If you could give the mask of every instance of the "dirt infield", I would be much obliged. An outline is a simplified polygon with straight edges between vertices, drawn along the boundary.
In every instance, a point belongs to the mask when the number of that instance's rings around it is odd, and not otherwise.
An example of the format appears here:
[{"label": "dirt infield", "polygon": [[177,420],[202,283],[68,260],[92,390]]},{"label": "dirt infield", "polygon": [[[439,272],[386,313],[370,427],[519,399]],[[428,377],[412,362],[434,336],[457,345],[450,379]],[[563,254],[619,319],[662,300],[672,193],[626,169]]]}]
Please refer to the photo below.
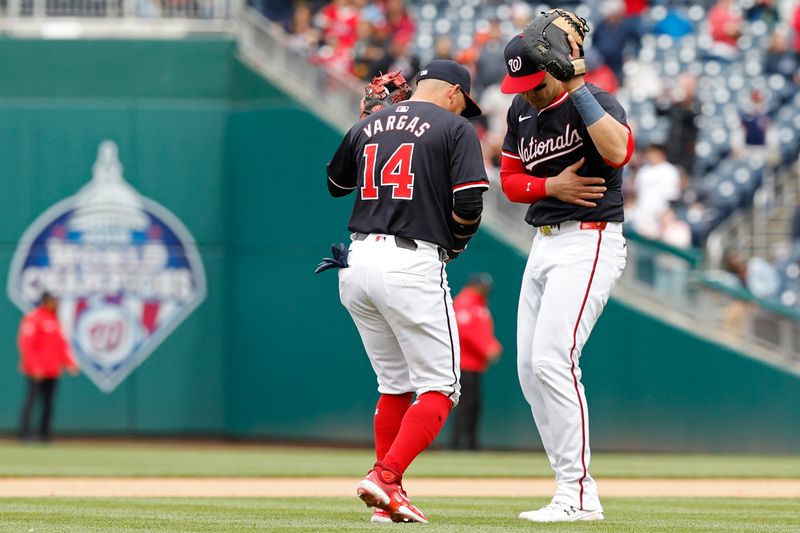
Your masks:
[{"label": "dirt infield", "polygon": [[[0,497],[291,497],[314,496],[353,496],[358,479],[350,478],[58,478],[30,477],[26,478],[0,478]],[[598,482],[602,496],[608,497],[718,497],[779,498],[800,498],[800,479],[605,479]],[[422,478],[406,480],[406,488],[416,496],[485,497],[499,496],[528,497],[550,497],[556,487],[552,479],[486,478]]]}]

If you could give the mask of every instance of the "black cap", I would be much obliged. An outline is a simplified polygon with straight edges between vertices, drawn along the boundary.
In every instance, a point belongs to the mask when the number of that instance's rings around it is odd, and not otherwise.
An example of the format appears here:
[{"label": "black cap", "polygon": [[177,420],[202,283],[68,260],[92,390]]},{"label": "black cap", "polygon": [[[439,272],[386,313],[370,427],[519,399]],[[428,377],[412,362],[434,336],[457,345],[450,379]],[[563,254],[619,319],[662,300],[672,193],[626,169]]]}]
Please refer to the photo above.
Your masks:
[{"label": "black cap", "polygon": [[481,285],[486,287],[490,289],[493,288],[494,282],[493,277],[489,273],[482,272],[471,274],[468,279],[466,285]]},{"label": "black cap", "polygon": [[501,85],[501,92],[508,94],[521,93],[531,90],[543,82],[546,72],[544,66],[541,67],[532,60],[524,50],[522,33],[512,38],[505,48],[504,52],[507,74]]},{"label": "black cap", "polygon": [[461,90],[465,97],[466,107],[461,115],[467,118],[479,116],[482,112],[480,108],[470,96],[471,79],[469,72],[466,68],[455,61],[451,60],[433,60],[424,67],[420,72],[417,79],[419,81],[425,79],[437,79],[455,85],[459,85]]}]

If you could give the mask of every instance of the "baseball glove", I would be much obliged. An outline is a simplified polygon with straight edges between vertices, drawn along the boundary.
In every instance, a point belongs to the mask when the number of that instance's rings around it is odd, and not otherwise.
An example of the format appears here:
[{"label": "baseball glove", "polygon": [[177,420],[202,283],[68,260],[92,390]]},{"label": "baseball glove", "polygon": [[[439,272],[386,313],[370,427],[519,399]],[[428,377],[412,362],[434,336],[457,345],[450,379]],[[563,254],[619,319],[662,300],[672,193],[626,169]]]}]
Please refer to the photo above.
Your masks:
[{"label": "baseball glove", "polygon": [[394,71],[377,76],[365,87],[365,95],[361,101],[361,119],[371,114],[395,103],[409,99],[411,95],[411,88],[400,71]]},{"label": "baseball glove", "polygon": [[[584,61],[583,42],[585,35],[589,30],[586,20],[571,12],[561,9],[554,9],[542,13],[528,24],[523,33],[523,45],[527,54],[542,70],[546,69],[555,78],[560,81],[567,81],[578,75],[584,74],[586,70]],[[576,40],[580,54],[575,60],[571,58],[572,49],[568,39],[570,35]]]}]

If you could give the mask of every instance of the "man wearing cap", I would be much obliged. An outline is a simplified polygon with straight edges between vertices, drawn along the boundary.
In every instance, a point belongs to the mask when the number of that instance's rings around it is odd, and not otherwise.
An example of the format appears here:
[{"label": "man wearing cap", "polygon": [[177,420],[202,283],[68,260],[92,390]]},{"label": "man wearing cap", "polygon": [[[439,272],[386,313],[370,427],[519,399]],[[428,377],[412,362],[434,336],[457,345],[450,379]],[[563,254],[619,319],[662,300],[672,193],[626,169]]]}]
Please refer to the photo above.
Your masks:
[{"label": "man wearing cap", "polygon": [[[501,179],[503,191],[512,202],[530,204],[525,219],[534,229],[532,248],[523,277],[518,310],[517,338],[519,379],[558,483],[553,501],[541,509],[520,513],[520,518],[536,522],[600,520],[604,517],[595,482],[588,472],[590,460],[588,411],[579,362],[583,347],[625,265],[626,249],[620,226],[623,220],[622,169],[633,152],[633,141],[624,110],[613,96],[584,82],[582,72],[562,82],[530,58],[523,44],[523,35],[518,35],[509,42],[505,50],[507,73],[501,88],[504,93],[518,93],[507,114],[507,132],[503,148]],[[570,35],[563,45],[573,50],[567,61],[581,62],[578,42]],[[529,26],[542,27],[540,17],[553,16],[550,12],[534,19]],[[587,29],[584,24],[567,24],[565,27]]]},{"label": "man wearing cap", "polygon": [[357,193],[348,228],[352,232],[349,250],[341,249],[317,268],[338,267],[340,298],[356,325],[377,378],[379,397],[373,419],[377,462],[357,487],[357,494],[370,507],[377,508],[370,520],[428,522],[422,512],[411,504],[400,482],[411,461],[432,443],[460,396],[459,371],[460,348],[452,301],[444,265],[462,253],[477,230],[482,210],[482,194],[488,187],[478,136],[467,118],[481,114],[470,95],[470,75],[465,68],[452,60],[434,60],[419,72],[417,89],[412,98],[368,115],[346,134],[327,168],[328,190],[334,197]]}]

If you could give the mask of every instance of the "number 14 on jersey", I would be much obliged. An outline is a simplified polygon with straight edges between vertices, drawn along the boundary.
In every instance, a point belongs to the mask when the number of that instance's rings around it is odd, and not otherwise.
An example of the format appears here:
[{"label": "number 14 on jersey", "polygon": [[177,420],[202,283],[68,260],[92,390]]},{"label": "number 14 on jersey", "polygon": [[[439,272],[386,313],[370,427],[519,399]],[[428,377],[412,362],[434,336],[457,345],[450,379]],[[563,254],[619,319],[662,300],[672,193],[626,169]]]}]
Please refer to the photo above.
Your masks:
[{"label": "number 14 on jersey", "polygon": [[378,148],[378,143],[371,143],[364,147],[363,157],[365,161],[364,184],[361,188],[361,200],[375,200],[379,198],[379,187],[386,186],[392,186],[392,199],[412,200],[413,194],[414,174],[411,169],[414,147],[414,143],[403,143],[396,149],[383,166],[380,172],[380,180],[377,185],[375,173]]}]

